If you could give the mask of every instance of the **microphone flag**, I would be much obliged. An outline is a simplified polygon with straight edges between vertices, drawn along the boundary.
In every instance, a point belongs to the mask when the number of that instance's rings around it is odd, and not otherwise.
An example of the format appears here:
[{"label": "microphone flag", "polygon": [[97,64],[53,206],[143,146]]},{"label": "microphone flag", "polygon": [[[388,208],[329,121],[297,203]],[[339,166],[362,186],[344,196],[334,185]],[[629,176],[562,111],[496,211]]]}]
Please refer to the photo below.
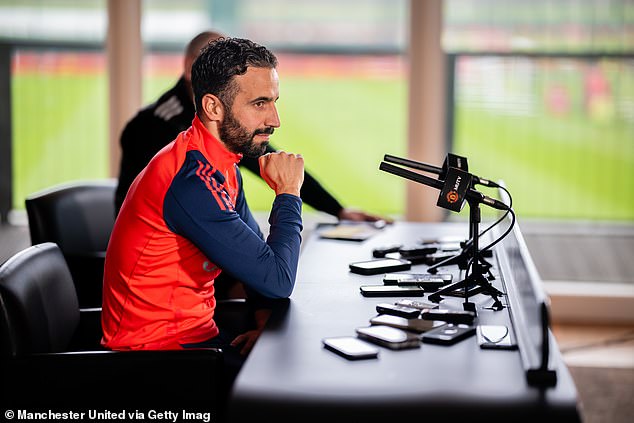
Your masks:
[{"label": "microphone flag", "polygon": [[438,197],[437,206],[456,212],[460,212],[463,208],[467,193],[472,184],[472,175],[464,170],[448,166],[446,175],[443,186]]},{"label": "microphone flag", "polygon": [[466,157],[460,156],[452,153],[448,153],[443,163],[438,179],[442,180],[446,179],[447,172],[450,167],[452,167],[468,172],[468,162]]}]

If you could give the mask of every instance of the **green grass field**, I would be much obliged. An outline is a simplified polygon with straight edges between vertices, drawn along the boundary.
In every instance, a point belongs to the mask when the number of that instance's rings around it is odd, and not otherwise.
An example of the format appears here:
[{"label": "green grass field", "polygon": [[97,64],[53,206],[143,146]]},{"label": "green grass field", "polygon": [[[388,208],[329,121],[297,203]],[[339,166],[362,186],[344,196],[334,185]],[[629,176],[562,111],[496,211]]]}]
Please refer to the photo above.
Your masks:
[{"label": "green grass field", "polygon": [[[521,217],[617,220],[634,220],[634,125],[594,123],[582,117],[562,120],[540,114],[533,117],[516,117],[502,116],[476,109],[459,107],[456,115],[455,152],[468,157],[471,170],[485,177],[505,180],[514,197],[516,210]],[[303,154],[307,169],[346,206],[356,207],[378,213],[400,215],[404,212],[405,183],[397,177],[378,171],[378,165],[385,153],[406,156],[406,89],[404,81],[392,79],[384,80],[287,77],[281,81],[281,95],[278,105],[283,125],[272,137],[273,144],[279,148]],[[103,76],[81,76],[45,78],[21,73],[13,78],[13,114],[14,206],[22,209],[26,195],[54,184],[72,180],[106,178],[108,170],[106,81]],[[261,180],[245,172],[245,188],[249,203],[254,210],[268,210],[274,195]],[[171,84],[174,80],[158,79],[148,84],[146,100],[150,101],[160,89]]]},{"label": "green grass field", "polygon": [[634,127],[625,125],[599,125],[580,119],[560,120],[541,115],[531,118],[494,115],[482,111],[459,109],[457,115],[457,128],[455,152],[469,158],[470,168],[477,169],[480,175],[494,179],[503,179],[513,194],[515,208],[522,216],[550,218],[565,218],[603,220],[634,220]]},{"label": "green grass field", "polygon": [[15,75],[12,82],[13,162],[13,204],[16,209],[24,209],[24,198],[29,194],[58,183],[81,179],[99,179],[108,177],[108,165],[107,84],[105,78],[89,74],[85,75],[58,75],[45,77],[34,74]]}]

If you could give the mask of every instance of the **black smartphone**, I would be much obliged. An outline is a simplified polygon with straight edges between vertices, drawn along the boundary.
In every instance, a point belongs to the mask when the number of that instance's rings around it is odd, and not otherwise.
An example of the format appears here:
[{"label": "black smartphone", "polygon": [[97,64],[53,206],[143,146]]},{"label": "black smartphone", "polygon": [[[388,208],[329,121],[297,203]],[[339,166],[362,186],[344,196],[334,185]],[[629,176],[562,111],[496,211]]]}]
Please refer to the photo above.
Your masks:
[{"label": "black smartphone", "polygon": [[397,252],[393,253],[390,253],[386,254],[385,258],[402,259],[412,262],[410,263],[413,265],[422,264],[426,264],[428,255],[416,255],[404,256]]},{"label": "black smartphone", "polygon": [[421,274],[399,273],[387,273],[383,279],[383,283],[386,285],[412,286],[413,285],[420,286],[430,291],[439,289],[445,285],[450,284],[454,276],[451,274]]},{"label": "black smartphone", "polygon": [[418,309],[399,305],[386,303],[381,303],[376,306],[377,313],[382,314],[386,314],[403,317],[404,318],[415,318],[419,316],[421,311]]},{"label": "black smartphone", "polygon": [[379,259],[359,262],[349,264],[350,271],[354,273],[365,275],[372,275],[387,272],[394,272],[404,270],[409,270],[411,267],[411,261],[388,258]]},{"label": "black smartphone", "polygon": [[325,348],[342,356],[348,359],[353,360],[377,358],[379,352],[377,348],[355,337],[349,336],[338,337],[324,338],[322,342]]},{"label": "black smartphone", "polygon": [[405,297],[410,296],[424,296],[425,292],[424,289],[418,286],[410,286],[406,287],[402,286],[378,285],[360,285],[360,291],[363,296],[370,297],[382,297],[403,296]]},{"label": "black smartphone", "polygon": [[360,338],[377,344],[392,349],[418,348],[420,345],[420,338],[416,335],[393,327],[382,325],[373,326],[358,328],[356,330],[357,334]]},{"label": "black smartphone", "polygon": [[393,327],[418,333],[422,333],[434,328],[434,321],[428,321],[416,318],[410,319],[392,315],[383,314],[374,317],[369,320],[372,325],[384,325]]},{"label": "black smartphone", "polygon": [[476,316],[474,312],[470,311],[466,311],[442,309],[438,308],[439,309],[433,309],[423,310],[421,313],[421,318],[425,320],[431,320],[444,321],[449,323],[458,324],[463,324],[468,325],[472,324]]},{"label": "black smartphone", "polygon": [[421,338],[424,343],[444,345],[451,345],[472,335],[476,332],[475,327],[466,325],[445,324],[424,333]]},{"label": "black smartphone", "polygon": [[448,259],[457,255],[459,253],[456,251],[440,251],[442,252],[438,252],[431,254],[427,255],[425,258],[424,264],[431,265],[433,265]]},{"label": "black smartphone", "polygon": [[397,252],[402,246],[402,244],[396,244],[394,245],[381,247],[373,249],[373,257],[378,258],[383,258],[387,255],[385,254]]},{"label": "black smartphone", "polygon": [[478,325],[476,328],[476,335],[479,346],[483,349],[499,349],[512,350],[517,349],[517,345],[511,334],[511,332],[507,326],[503,325]]},{"label": "black smartphone", "polygon": [[436,252],[438,249],[438,245],[431,245],[417,246],[409,246],[403,247],[398,250],[402,257],[406,258],[410,256],[422,256]]}]

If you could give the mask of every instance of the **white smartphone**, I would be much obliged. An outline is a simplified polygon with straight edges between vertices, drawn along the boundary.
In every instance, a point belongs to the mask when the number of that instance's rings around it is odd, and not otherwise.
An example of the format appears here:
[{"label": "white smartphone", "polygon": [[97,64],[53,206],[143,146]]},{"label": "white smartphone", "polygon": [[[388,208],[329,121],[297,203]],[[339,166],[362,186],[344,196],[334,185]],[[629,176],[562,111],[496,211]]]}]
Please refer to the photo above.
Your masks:
[{"label": "white smartphone", "polygon": [[342,356],[348,359],[353,360],[375,358],[377,358],[379,352],[377,348],[355,337],[349,336],[344,336],[340,337],[332,337],[323,339],[322,342],[325,348]]},{"label": "white smartphone", "polygon": [[381,325],[377,325],[375,326],[356,328],[357,335],[361,338],[385,347],[392,349],[417,348],[420,347],[420,340],[418,336],[400,329],[393,327]]},{"label": "white smartphone", "polygon": [[397,316],[387,314],[383,314],[374,317],[369,320],[372,325],[382,325],[389,326],[418,333],[422,333],[429,330],[433,329],[435,325],[435,322],[421,319],[409,319]]}]

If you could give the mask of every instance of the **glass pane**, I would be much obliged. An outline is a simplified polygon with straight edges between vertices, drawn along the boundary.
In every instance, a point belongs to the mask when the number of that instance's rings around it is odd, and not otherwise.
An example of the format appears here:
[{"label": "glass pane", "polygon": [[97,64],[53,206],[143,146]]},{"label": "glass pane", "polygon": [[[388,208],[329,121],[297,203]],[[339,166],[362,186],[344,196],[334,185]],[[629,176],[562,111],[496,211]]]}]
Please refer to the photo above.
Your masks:
[{"label": "glass pane", "polygon": [[469,157],[472,168],[486,177],[504,179],[514,196],[516,209],[525,217],[565,219],[634,220],[634,62],[631,56],[634,46],[634,3],[626,0],[585,1],[579,0],[539,0],[528,2],[517,0],[446,0],[445,5],[444,49],[457,54],[454,84],[454,150]]},{"label": "glass pane", "polygon": [[469,158],[471,167],[484,177],[504,179],[514,196],[515,208],[525,217],[634,220],[634,60],[614,59],[558,58],[460,57],[456,67],[455,151]]},{"label": "glass pane", "polygon": [[[404,210],[404,182],[377,170],[384,153],[403,155],[406,150],[406,91],[405,60],[403,54],[406,35],[407,2],[382,0],[325,1],[289,0],[241,0],[187,1],[176,9],[171,1],[145,0],[144,4],[143,36],[147,52],[144,62],[144,102],[154,101],[167,89],[174,85],[182,71],[182,52],[189,39],[199,32],[212,28],[230,36],[246,37],[269,47],[279,56],[280,98],[278,104],[282,125],[272,137],[272,144],[277,148],[304,154],[307,170],[343,204],[379,213],[402,214]],[[273,193],[259,178],[245,170],[243,174],[248,201],[252,210],[269,210],[273,199]],[[166,30],[165,19],[173,23]]]},{"label": "glass pane", "polygon": [[106,29],[106,17],[105,0],[79,2],[59,1],[27,1],[3,2],[0,6],[0,39],[13,47],[11,63],[13,194],[13,208],[23,210],[25,197],[32,193],[59,183],[82,179],[98,179],[108,177],[109,152],[108,147],[108,99],[105,55],[102,48]]},{"label": "glass pane", "polygon": [[107,83],[105,71],[105,58],[103,54],[91,52],[33,51],[18,51],[14,57],[12,73],[13,153],[13,171],[14,179],[13,204],[16,209],[24,208],[24,198],[34,192],[59,183],[75,180],[107,178],[109,158],[107,115]]},{"label": "glass pane", "polygon": [[[276,147],[298,152],[304,156],[306,168],[314,176],[345,206],[352,206],[381,213],[403,214],[405,201],[404,183],[378,170],[378,166],[386,153],[403,156],[406,150],[406,88],[403,59],[399,56],[370,57],[366,56],[312,56],[280,55],[280,98],[278,102],[282,125],[271,140]],[[262,207],[270,207],[271,201],[262,201]]]},{"label": "glass pane", "polygon": [[573,52],[586,53],[597,52],[626,53],[634,50],[634,2],[627,0],[605,0],[597,1],[575,0],[444,0],[444,46],[447,51],[527,52],[531,51],[548,52]]}]

